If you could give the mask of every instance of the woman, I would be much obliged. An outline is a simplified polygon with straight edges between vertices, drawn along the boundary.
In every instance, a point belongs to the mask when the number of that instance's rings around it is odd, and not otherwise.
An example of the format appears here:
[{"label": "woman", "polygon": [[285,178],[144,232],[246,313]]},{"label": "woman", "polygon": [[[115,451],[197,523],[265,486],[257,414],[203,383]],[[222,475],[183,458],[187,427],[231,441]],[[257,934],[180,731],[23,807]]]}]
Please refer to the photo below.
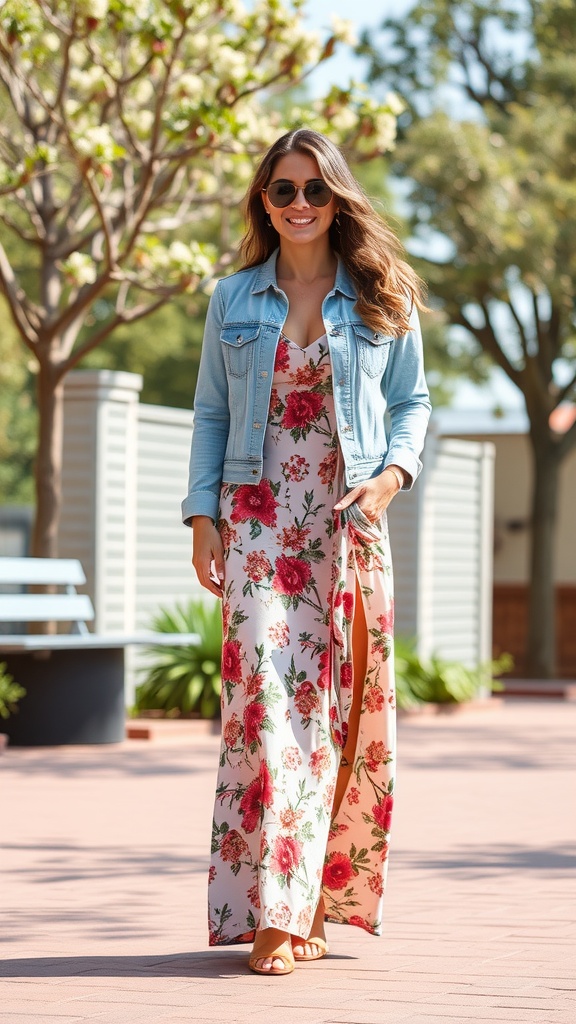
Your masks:
[{"label": "woman", "polygon": [[242,245],[244,269],[219,282],[209,305],[196,396],[188,497],[183,502],[183,521],[193,526],[193,563],[201,584],[223,600],[222,743],[215,807],[210,885],[210,944],[254,943],[248,966],[259,974],[288,974],[296,962],[318,959],[327,953],[324,919],[356,924],[379,935],[393,791],[395,738],[392,642],[393,597],[385,510],[399,489],[410,487],[421,469],[419,460],[430,410],[416,307],[422,307],[420,281],[398,254],[399,242],[373,210],[338,149],[328,139],[306,128],[282,136],[263,158],[247,195],[247,230]]}]

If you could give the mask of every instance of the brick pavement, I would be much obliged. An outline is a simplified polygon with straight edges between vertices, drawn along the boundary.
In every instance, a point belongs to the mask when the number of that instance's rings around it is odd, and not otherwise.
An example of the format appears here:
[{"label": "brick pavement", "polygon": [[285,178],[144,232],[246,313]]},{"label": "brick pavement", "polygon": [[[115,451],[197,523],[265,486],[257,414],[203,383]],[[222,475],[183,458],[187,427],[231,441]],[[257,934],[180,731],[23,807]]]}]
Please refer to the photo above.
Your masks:
[{"label": "brick pavement", "polygon": [[576,704],[512,699],[495,708],[453,715],[402,719],[399,727],[400,769],[384,937],[378,940],[356,929],[328,925],[331,954],[325,961],[301,966],[289,977],[267,979],[246,971],[247,947],[207,949],[204,914],[206,862],[217,740],[209,735],[129,742],[113,747],[8,750],[0,757],[2,902],[0,1010],[1,1024],[72,1024],[83,1020],[107,1024],[208,1024],[461,1024],[504,1021],[537,1024],[576,1024],[575,760]]}]

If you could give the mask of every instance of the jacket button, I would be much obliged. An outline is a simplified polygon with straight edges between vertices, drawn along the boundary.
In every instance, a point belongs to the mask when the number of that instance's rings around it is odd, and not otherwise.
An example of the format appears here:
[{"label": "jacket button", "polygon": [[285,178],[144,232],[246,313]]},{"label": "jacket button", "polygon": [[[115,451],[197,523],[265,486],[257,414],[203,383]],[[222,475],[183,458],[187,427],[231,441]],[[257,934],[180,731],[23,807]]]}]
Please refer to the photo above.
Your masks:
[{"label": "jacket button", "polygon": [[257,422],[254,422],[253,425],[254,428],[257,429],[261,428],[261,423]]},{"label": "jacket button", "polygon": [[345,430],[343,431],[350,431],[352,428],[350,424],[345,424],[343,429]]},{"label": "jacket button", "polygon": [[266,371],[262,371],[260,375],[263,378],[267,378],[268,376],[268,372]]},{"label": "jacket button", "polygon": [[239,334],[236,339],[238,343],[242,342],[243,338],[242,334]]},{"label": "jacket button", "polygon": [[340,378],[338,381],[338,385],[340,386],[344,386],[345,382],[345,380],[344,378]]},{"label": "jacket button", "polygon": [[258,475],[258,470],[256,469],[254,469],[251,471],[252,475]]}]

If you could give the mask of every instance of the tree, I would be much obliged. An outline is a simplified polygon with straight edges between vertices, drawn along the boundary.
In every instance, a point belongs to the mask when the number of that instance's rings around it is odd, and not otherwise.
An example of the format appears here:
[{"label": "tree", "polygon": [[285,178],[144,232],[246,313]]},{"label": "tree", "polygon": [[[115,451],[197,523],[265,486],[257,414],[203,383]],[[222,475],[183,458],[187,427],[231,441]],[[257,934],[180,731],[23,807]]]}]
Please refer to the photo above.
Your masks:
[{"label": "tree", "polygon": [[371,81],[382,81],[411,98],[401,125],[401,141],[395,152],[395,167],[410,183],[413,234],[427,250],[421,269],[451,323],[464,329],[524,394],[533,464],[532,525],[527,665],[533,677],[550,677],[555,672],[553,552],[560,464],[576,443],[576,424],[560,436],[551,425],[551,414],[562,402],[576,398],[576,235],[573,228],[576,212],[576,123],[573,116],[576,93],[576,10],[572,4],[550,0],[456,0],[420,0],[402,20],[386,20],[382,45],[363,40],[362,51],[371,55]]},{"label": "tree", "polygon": [[[63,392],[64,375],[122,325],[132,325],[156,311],[178,294],[198,292],[235,257],[234,214],[255,157],[282,131],[280,117],[263,116],[257,99],[301,80],[348,35],[348,24],[338,21],[326,42],[303,30],[298,16],[302,0],[258,0],[247,13],[236,0],[6,0],[0,11],[0,222],[24,245],[28,257],[26,275],[18,274],[10,259],[8,246],[0,244],[0,284],[21,339],[38,362],[37,385],[39,437],[35,468],[37,502],[33,554],[55,556],[61,487]],[[299,123],[330,132],[342,144],[367,158],[392,146],[396,122],[390,104],[377,104],[365,94],[335,87],[329,95],[297,113]]]}]

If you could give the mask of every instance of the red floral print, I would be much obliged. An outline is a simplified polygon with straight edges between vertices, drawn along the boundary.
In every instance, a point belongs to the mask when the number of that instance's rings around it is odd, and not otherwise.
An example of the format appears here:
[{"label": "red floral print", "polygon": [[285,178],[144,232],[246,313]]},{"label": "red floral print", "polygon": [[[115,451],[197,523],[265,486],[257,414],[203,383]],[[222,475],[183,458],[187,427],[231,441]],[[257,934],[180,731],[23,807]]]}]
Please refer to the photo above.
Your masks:
[{"label": "red floral print", "polygon": [[351,688],[353,680],[353,666],[351,662],[347,662],[341,665],[340,674],[340,684],[342,688]]},{"label": "red floral print", "polygon": [[286,876],[292,875],[300,861],[302,853],[302,844],[292,837],[288,837],[278,836],[275,840],[273,849],[273,853],[270,862],[270,870],[277,874],[282,874]]},{"label": "red floral print", "polygon": [[268,628],[268,636],[273,644],[280,648],[286,647],[288,645],[290,637],[290,630],[288,624],[285,622],[279,622],[272,625]]},{"label": "red floral print", "polygon": [[293,391],[288,396],[286,406],[281,424],[285,429],[302,428],[307,426],[319,417],[323,407],[323,396],[317,392],[309,391]]},{"label": "red floral print", "polygon": [[272,925],[280,929],[284,929],[289,926],[291,919],[291,912],[290,908],[286,903],[282,902],[283,903],[278,903],[269,911],[269,915]]},{"label": "red floral print", "polygon": [[310,465],[304,457],[299,455],[292,455],[287,462],[281,462],[282,473],[286,481],[291,480],[295,482],[301,482],[307,477],[310,467]]},{"label": "red floral print", "polygon": [[223,736],[226,746],[230,749],[235,748],[242,734],[243,730],[242,723],[236,714],[233,714],[229,720],[226,723],[223,729]]},{"label": "red floral print", "polygon": [[312,773],[316,778],[320,779],[325,772],[330,768],[331,759],[328,747],[324,746],[315,751],[312,752],[309,759],[309,765]]},{"label": "red floral print", "polygon": [[290,349],[288,343],[284,340],[280,340],[277,347],[276,352],[274,369],[274,373],[286,373],[290,367]]},{"label": "red floral print", "polygon": [[230,526],[226,519],[220,519],[217,523],[217,528],[220,534],[224,549],[227,549],[238,540],[238,535],[236,530]]},{"label": "red floral print", "polygon": [[380,874],[376,874],[369,877],[368,884],[370,888],[376,895],[380,896],[383,894],[384,888],[382,876]]},{"label": "red floral print", "polygon": [[247,894],[248,899],[251,905],[260,910],[260,901],[258,889],[258,885],[255,884],[248,889]]},{"label": "red floral print", "polygon": [[337,449],[333,448],[325,458],[320,463],[318,469],[319,477],[322,483],[332,486],[335,478],[337,466]]},{"label": "red floral print", "polygon": [[393,802],[393,795],[386,794],[381,803],[373,806],[372,811],[376,824],[386,832],[390,831],[391,826]]},{"label": "red floral print", "polygon": [[297,770],[302,764],[302,758],[298,747],[285,747],[282,753],[282,761],[285,768],[293,770]]},{"label": "red floral print", "polygon": [[246,691],[247,695],[254,696],[262,691],[265,678],[263,673],[253,673],[246,679]]},{"label": "red floral print", "polygon": [[283,549],[290,549],[298,551],[303,549],[310,534],[310,528],[302,528],[292,525],[292,526],[283,528],[280,537],[280,544]]},{"label": "red floral print", "polygon": [[266,761],[262,761],[260,765],[259,780],[260,778],[261,793],[260,797],[262,804],[265,808],[269,808],[273,805],[274,799],[274,782]]},{"label": "red floral print", "polygon": [[323,651],[320,656],[318,664],[319,674],[317,684],[321,690],[328,690],[330,686],[330,679],[329,656],[328,651]]},{"label": "red floral print", "polygon": [[294,704],[299,713],[305,718],[309,718],[312,712],[320,710],[320,700],[313,683],[307,680],[302,683],[298,688],[294,696]]},{"label": "red floral print", "polygon": [[249,847],[238,831],[231,829],[223,838],[220,849],[220,856],[223,861],[235,863],[239,861],[249,853]]},{"label": "red floral print", "polygon": [[385,702],[384,694],[382,692],[378,687],[370,686],[365,689],[364,698],[364,706],[369,713],[378,713],[383,709]]},{"label": "red floral print", "polygon": [[304,814],[304,810],[297,811],[292,808],[288,808],[281,812],[279,818],[281,827],[287,831],[295,831]]},{"label": "red floral print", "polygon": [[390,750],[387,749],[382,741],[373,741],[366,747],[365,760],[367,770],[372,773],[376,772],[381,765],[388,763],[392,755]]},{"label": "red floral print", "polygon": [[329,889],[336,890],[345,889],[355,874],[354,868],[351,860],[349,856],[338,852],[333,852],[328,858],[324,866],[323,875],[323,884]]},{"label": "red floral print", "polygon": [[359,790],[355,787],[351,787],[348,793],[347,798],[349,804],[351,805],[359,803],[360,798],[360,794]]},{"label": "red floral print", "polygon": [[377,617],[377,621],[382,631],[389,635],[393,635],[394,625],[394,604],[392,603],[385,613]]},{"label": "red floral print", "polygon": [[222,664],[221,668],[223,680],[233,682],[240,682],[242,678],[242,668],[240,648],[240,643],[234,639],[223,644],[222,653]]},{"label": "red floral print", "polygon": [[247,787],[241,800],[239,805],[242,818],[242,827],[245,833],[250,834],[256,830],[260,820],[262,807],[261,800],[262,787],[260,778],[256,777]]},{"label": "red floral print", "polygon": [[308,362],[304,367],[298,367],[292,378],[295,385],[299,387],[308,387],[310,388],[322,383],[324,375],[322,368],[317,366],[312,362]]},{"label": "red floral print", "polygon": [[245,743],[248,747],[255,741],[259,741],[259,736],[260,728],[266,716],[266,708],[260,701],[254,701],[247,705],[244,710],[244,735]]},{"label": "red floral print", "polygon": [[292,556],[280,555],[275,562],[275,574],[272,580],[272,588],[281,593],[290,596],[301,594],[311,579],[312,571],[310,564],[306,561]]},{"label": "red floral print", "polygon": [[268,577],[272,571],[272,565],[264,550],[248,552],[245,564],[244,569],[248,578],[257,583]]},{"label": "red floral print", "polygon": [[275,527],[277,523],[277,502],[272,490],[270,481],[264,477],[259,484],[242,484],[238,486],[233,494],[231,520],[236,523],[242,523],[255,518],[264,525],[270,527]]}]

